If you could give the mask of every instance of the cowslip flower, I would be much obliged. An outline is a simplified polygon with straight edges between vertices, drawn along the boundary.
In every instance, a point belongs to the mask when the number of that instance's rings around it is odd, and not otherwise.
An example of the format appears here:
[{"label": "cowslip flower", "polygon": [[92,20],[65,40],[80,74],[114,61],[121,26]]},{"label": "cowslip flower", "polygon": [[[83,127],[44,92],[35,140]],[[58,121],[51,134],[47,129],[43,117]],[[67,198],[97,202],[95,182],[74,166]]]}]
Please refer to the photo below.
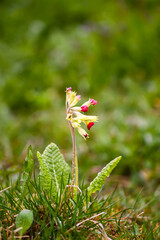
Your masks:
[{"label": "cowslip flower", "polygon": [[67,115],[66,119],[70,122],[73,128],[77,129],[80,135],[86,140],[89,136],[89,135],[81,125],[81,123],[84,123],[87,127],[88,131],[94,124],[94,123],[98,121],[98,117],[96,116],[85,115],[80,112],[87,112],[89,107],[92,105],[96,105],[97,103],[97,101],[93,99],[90,99],[86,102],[80,106],[76,106],[76,104],[80,101],[81,97],[81,96],[76,94],[76,92],[72,91],[72,88],[70,87],[66,89],[66,109]]}]

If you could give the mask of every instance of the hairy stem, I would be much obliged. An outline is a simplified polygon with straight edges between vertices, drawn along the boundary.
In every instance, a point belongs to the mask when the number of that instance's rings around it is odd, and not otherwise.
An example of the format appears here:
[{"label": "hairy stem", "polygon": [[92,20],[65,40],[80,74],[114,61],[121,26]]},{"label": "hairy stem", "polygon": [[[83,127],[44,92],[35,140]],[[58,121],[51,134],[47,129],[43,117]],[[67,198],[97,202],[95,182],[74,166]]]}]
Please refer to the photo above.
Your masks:
[{"label": "hairy stem", "polygon": [[76,152],[75,165],[75,173],[76,177],[75,182],[75,184],[78,188],[78,163],[77,156],[77,152]]},{"label": "hairy stem", "polygon": [[76,152],[75,137],[75,131],[71,124],[72,123],[70,123],[72,138],[73,148],[73,152],[72,167],[72,185],[74,185],[75,181],[75,164]]},{"label": "hairy stem", "polygon": [[[75,130],[72,125],[70,120],[69,123],[71,131],[72,138],[73,148],[73,152],[72,167],[72,186],[74,186],[75,184],[76,188],[75,191],[74,190],[74,188],[72,188],[72,196],[73,198],[73,193],[75,192],[75,193],[76,196],[78,184],[78,163],[77,158],[76,145],[75,134]],[[70,110],[69,105],[68,107],[67,97],[66,100],[66,113],[68,114]]]},{"label": "hairy stem", "polygon": [[[72,137],[73,147],[73,152],[72,167],[72,185],[74,185],[78,186],[78,164],[77,157],[76,148],[75,133],[75,129],[73,128],[71,123],[69,121],[70,125]],[[72,194],[73,196],[74,189],[73,187]]]}]

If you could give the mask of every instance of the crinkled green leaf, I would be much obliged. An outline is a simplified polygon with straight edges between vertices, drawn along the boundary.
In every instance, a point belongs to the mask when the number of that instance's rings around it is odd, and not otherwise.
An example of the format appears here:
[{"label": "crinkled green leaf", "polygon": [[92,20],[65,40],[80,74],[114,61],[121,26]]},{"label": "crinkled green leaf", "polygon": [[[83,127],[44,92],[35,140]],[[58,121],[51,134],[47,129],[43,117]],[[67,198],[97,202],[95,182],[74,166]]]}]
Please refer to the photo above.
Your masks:
[{"label": "crinkled green leaf", "polygon": [[120,157],[118,157],[113,160],[104,167],[101,172],[99,172],[96,178],[92,181],[87,189],[88,193],[88,197],[89,196],[93,193],[100,190],[105,182],[106,177],[108,177],[112,171],[117,165],[121,159],[121,155]]},{"label": "crinkled green leaf", "polygon": [[[40,165],[40,172],[39,177],[40,175],[40,181],[42,186],[46,191],[51,192],[52,192],[52,196],[56,196],[59,192],[61,188],[65,188],[64,187],[68,182],[69,177],[70,173],[70,168],[64,159],[63,155],[60,152],[59,148],[53,143],[51,143],[51,144],[47,146],[42,155],[38,152],[37,151],[37,155]],[[63,185],[62,183],[63,180]]]}]

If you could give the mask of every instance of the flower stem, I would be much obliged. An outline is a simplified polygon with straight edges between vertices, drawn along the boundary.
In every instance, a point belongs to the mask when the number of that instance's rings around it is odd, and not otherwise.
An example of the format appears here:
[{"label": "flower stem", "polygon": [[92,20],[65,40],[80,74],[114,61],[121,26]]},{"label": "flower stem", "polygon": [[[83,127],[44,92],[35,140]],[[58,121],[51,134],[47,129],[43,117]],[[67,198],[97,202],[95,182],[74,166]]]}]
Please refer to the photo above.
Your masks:
[{"label": "flower stem", "polygon": [[[72,189],[72,198],[75,192],[75,199],[77,194],[78,180],[78,163],[77,158],[76,145],[75,134],[75,130],[72,125],[71,121],[69,121],[69,123],[71,131],[72,138],[73,148],[73,152],[72,167],[72,186],[74,186],[74,185],[77,186],[74,191],[74,187]],[[70,107],[68,106],[68,102],[66,97],[66,113],[68,114],[70,110]]]},{"label": "flower stem", "polygon": [[[76,175],[75,184],[78,188],[78,163],[77,156],[77,152],[76,152],[75,165],[75,173]],[[76,189],[77,191],[77,188]]]},{"label": "flower stem", "polygon": [[[75,130],[72,126],[71,122],[69,122],[71,130],[72,137],[73,147],[73,152],[72,167],[72,185],[74,185],[78,186],[78,163],[77,158],[76,145],[75,134]],[[73,189],[72,192],[72,198],[73,196],[74,188],[71,189]],[[76,190],[77,192],[77,187]]]}]

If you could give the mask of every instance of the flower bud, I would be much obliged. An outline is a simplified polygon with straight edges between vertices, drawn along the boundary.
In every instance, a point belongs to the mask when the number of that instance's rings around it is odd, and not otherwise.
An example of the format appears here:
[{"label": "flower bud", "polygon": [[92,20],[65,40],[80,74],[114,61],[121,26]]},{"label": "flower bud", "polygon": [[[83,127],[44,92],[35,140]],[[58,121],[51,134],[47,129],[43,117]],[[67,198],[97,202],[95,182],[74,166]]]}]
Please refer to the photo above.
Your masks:
[{"label": "flower bud", "polygon": [[88,136],[88,134],[86,133],[83,135],[86,139]]},{"label": "flower bud", "polygon": [[67,89],[66,87],[66,92],[68,92],[72,90],[72,87],[68,87]]},{"label": "flower bud", "polygon": [[89,99],[89,101],[91,104],[92,105],[96,105],[97,103],[97,101],[93,99]]},{"label": "flower bud", "polygon": [[82,128],[80,127],[78,128],[77,128],[80,135],[83,136],[84,140],[85,138],[85,141],[88,136],[87,132]]},{"label": "flower bud", "polygon": [[81,106],[81,111],[83,112],[87,112],[88,111],[88,107],[86,105],[82,105],[84,106]]},{"label": "flower bud", "polygon": [[90,130],[90,129],[94,124],[94,122],[89,122],[87,125],[87,129]]}]

